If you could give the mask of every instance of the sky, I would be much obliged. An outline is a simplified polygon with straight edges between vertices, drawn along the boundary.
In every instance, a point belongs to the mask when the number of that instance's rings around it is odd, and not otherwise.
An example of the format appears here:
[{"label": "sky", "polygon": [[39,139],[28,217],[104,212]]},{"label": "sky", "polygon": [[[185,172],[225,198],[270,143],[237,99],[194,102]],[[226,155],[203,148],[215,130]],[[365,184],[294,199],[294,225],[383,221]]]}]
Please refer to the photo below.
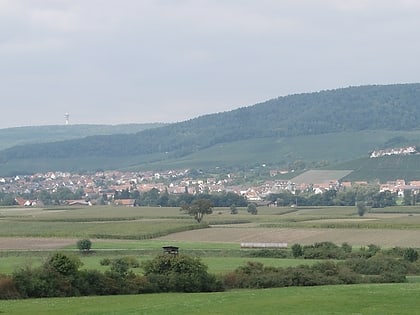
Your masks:
[{"label": "sky", "polygon": [[370,84],[420,83],[420,1],[414,0],[147,0],[0,0],[0,128],[34,125],[54,125],[65,124],[64,113],[69,113],[71,124],[114,124],[182,121],[206,114],[227,111],[286,95]]}]

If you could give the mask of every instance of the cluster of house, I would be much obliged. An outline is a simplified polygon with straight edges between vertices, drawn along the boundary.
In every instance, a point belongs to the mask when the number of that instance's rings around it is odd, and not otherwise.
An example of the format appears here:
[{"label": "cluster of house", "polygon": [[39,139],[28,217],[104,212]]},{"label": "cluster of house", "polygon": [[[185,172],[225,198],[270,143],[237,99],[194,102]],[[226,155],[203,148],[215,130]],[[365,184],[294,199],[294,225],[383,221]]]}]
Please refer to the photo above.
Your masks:
[{"label": "cluster of house", "polygon": [[17,196],[16,201],[20,206],[42,206],[41,200],[26,199],[21,196],[33,196],[42,191],[46,191],[50,193],[56,193],[62,188],[66,188],[73,192],[80,191],[85,198],[78,200],[66,200],[65,203],[71,205],[90,205],[90,199],[105,195],[107,200],[112,200],[115,205],[130,206],[134,205],[134,200],[130,199],[123,199],[113,200],[114,196],[118,192],[138,190],[141,193],[154,189],[171,194],[181,194],[186,192],[191,194],[200,193],[213,193],[217,192],[228,191],[227,187],[232,180],[230,173],[223,179],[218,179],[211,177],[204,179],[192,179],[189,175],[189,170],[174,170],[162,172],[128,172],[114,171],[98,172],[94,174],[74,174],[66,172],[51,172],[0,178],[0,192],[13,194]]},{"label": "cluster of house", "polygon": [[388,181],[387,183],[383,184],[380,185],[380,190],[381,192],[388,191],[392,193],[397,193],[399,197],[404,197],[404,193],[408,191],[412,192],[414,194],[418,194],[420,191],[420,181],[411,181],[407,182],[403,179],[398,179],[395,181]]},{"label": "cluster of house", "polygon": [[371,151],[370,158],[375,158],[384,156],[397,155],[401,155],[418,154],[417,149],[415,146],[406,146],[408,147],[394,148],[382,150],[376,150],[372,152]]},{"label": "cluster of house", "polygon": [[[106,196],[106,200],[112,200],[115,205],[126,206],[135,206],[135,199],[114,199],[116,192],[130,191],[137,190],[141,193],[156,189],[161,192],[166,192],[170,194],[181,194],[187,192],[191,194],[202,193],[232,192],[244,196],[247,200],[256,202],[261,201],[270,194],[288,191],[293,193],[297,191],[308,191],[319,195],[331,189],[337,190],[354,185],[367,185],[367,182],[342,182],[334,180],[314,184],[296,183],[289,180],[277,180],[269,179],[257,186],[233,185],[234,174],[228,174],[221,179],[211,177],[204,179],[191,179],[188,170],[174,170],[160,173],[154,172],[126,172],[114,171],[100,172],[93,174],[74,174],[63,172],[50,172],[31,175],[0,178],[0,192],[11,193],[17,196],[16,201],[20,206],[42,206],[42,201],[26,199],[21,196],[34,196],[41,191],[46,191],[52,193],[56,192],[62,187],[68,188],[73,192],[80,191],[86,199],[74,200],[67,200],[66,203],[70,205],[90,205],[90,200],[99,196]],[[395,192],[402,197],[405,191],[420,191],[420,181],[412,181],[407,183],[403,180],[397,180],[380,185],[380,190]]]}]

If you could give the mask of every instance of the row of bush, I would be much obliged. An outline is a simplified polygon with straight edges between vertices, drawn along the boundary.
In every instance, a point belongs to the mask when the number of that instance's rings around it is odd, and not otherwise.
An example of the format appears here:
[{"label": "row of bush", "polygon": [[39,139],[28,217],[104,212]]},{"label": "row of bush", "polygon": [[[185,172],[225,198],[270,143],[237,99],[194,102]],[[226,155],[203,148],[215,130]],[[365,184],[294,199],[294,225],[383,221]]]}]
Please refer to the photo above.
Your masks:
[{"label": "row of bush", "polygon": [[346,244],[339,246],[326,242],[308,246],[294,245],[291,250],[263,250],[254,252],[267,256],[276,252],[279,258],[289,254],[307,258],[329,258],[328,260],[314,264],[283,268],[267,267],[258,262],[249,262],[227,274],[218,276],[208,273],[207,267],[199,258],[186,255],[160,255],[141,264],[143,275],[136,274],[130,269],[140,267],[137,259],[132,256],[110,259],[105,258],[100,261],[101,265],[109,266],[109,270],[102,272],[95,270],[80,270],[81,263],[78,257],[58,252],[53,254],[39,267],[22,267],[9,276],[0,276],[0,299],[48,297],[153,293],[166,292],[210,292],[236,288],[260,288],[298,286],[304,286],[382,282],[405,282],[407,274],[420,274],[420,265],[417,260],[418,252],[411,248],[395,248],[383,250],[373,244],[354,252],[350,246]]},{"label": "row of bush", "polygon": [[341,262],[335,262],[330,260],[310,265],[303,265],[285,268],[267,267],[258,262],[249,262],[224,276],[223,281],[225,289],[242,288],[264,288],[298,286],[334,285],[341,284],[374,283],[390,283],[405,282],[407,274],[414,273],[418,273],[420,269],[408,262],[400,259],[389,257],[379,257],[375,256],[368,259],[352,259]]},{"label": "row of bush", "polygon": [[207,272],[207,266],[202,263],[200,259],[185,255],[174,256],[170,255],[162,255],[142,264],[144,275],[137,275],[129,268],[138,267],[138,261],[132,257],[123,257],[111,260],[103,259],[100,263],[111,267],[103,273],[96,270],[79,270],[81,263],[78,257],[58,252],[53,254],[42,266],[34,268],[27,266],[19,269],[10,276],[0,275],[0,299],[80,296],[97,295],[133,294],[148,293],[171,292],[207,292],[223,290],[223,286],[219,279]]},{"label": "row of bush", "polygon": [[344,243],[340,246],[330,242],[318,242],[310,245],[293,244],[290,249],[286,248],[278,249],[255,249],[243,251],[243,255],[251,257],[290,258],[319,259],[336,259],[341,260],[353,258],[369,258],[380,252],[386,255],[401,258],[411,262],[417,261],[419,256],[418,251],[412,248],[404,248],[396,247],[391,249],[385,250],[376,245],[372,244],[361,247],[357,250],[353,250],[352,246],[347,243]]}]

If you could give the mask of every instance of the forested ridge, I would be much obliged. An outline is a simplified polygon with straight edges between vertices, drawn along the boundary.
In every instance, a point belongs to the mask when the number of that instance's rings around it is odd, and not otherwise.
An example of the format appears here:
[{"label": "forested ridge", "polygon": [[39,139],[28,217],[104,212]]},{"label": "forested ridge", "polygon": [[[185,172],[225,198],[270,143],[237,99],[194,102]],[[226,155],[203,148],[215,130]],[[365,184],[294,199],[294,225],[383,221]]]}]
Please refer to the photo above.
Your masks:
[{"label": "forested ridge", "polygon": [[73,158],[99,156],[113,157],[164,154],[176,158],[219,144],[242,140],[272,137],[287,137],[367,130],[382,130],[409,131],[418,129],[420,118],[420,84],[399,84],[395,85],[378,85],[353,87],[310,93],[299,94],[276,98],[259,104],[221,113],[210,114],[182,122],[146,130],[133,134],[102,135],[51,143],[18,146],[0,151],[0,163],[18,159],[59,158]]}]

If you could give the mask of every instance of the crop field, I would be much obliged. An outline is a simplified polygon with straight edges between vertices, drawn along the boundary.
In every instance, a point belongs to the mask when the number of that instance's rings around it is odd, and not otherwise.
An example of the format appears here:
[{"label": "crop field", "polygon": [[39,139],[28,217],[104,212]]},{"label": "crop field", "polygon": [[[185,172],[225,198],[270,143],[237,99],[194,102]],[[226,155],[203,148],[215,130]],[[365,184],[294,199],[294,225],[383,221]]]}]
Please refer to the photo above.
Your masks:
[{"label": "crop field", "polygon": [[[179,246],[182,253],[200,256],[211,273],[220,274],[226,273],[249,261],[258,261],[267,266],[281,267],[315,263],[316,260],[252,257],[252,249],[241,249],[240,242],[286,242],[290,246],[295,243],[311,244],[315,242],[330,241],[339,245],[346,242],[356,247],[374,244],[384,247],[398,246],[420,248],[420,206],[374,209],[361,218],[354,207],[275,208],[259,207],[257,215],[250,215],[245,208],[239,208],[238,215],[231,215],[228,208],[217,208],[199,224],[177,208],[125,207],[50,208],[44,209],[30,208],[0,208],[0,273],[11,274],[17,268],[29,265],[38,266],[53,252],[58,250],[72,253],[79,256],[83,264],[82,269],[107,270],[108,266],[103,266],[99,263],[104,257],[109,258],[132,256],[140,262],[150,259],[162,252],[162,246],[169,245]],[[263,290],[243,290],[206,294],[153,294],[133,296],[95,297],[9,301],[1,301],[0,313],[11,314],[27,314],[29,309],[34,314],[167,314],[167,307],[171,308],[171,314],[256,314],[413,314],[412,310],[420,308],[420,303],[417,297],[420,292],[419,278],[413,277],[409,283],[392,285],[364,285],[305,288],[290,288]],[[77,252],[76,240],[89,237],[93,242],[92,253],[87,256]],[[142,268],[134,268],[133,272],[141,274]]]},{"label": "crop field", "polygon": [[0,208],[0,250],[28,249],[43,250],[65,248],[71,249],[77,239],[84,238],[98,239],[93,243],[99,249],[134,249],[139,250],[149,245],[141,240],[159,240],[163,242],[189,242],[191,247],[195,243],[215,243],[236,246],[241,242],[285,242],[289,244],[298,243],[306,244],[321,241],[330,241],[340,244],[344,241],[356,246],[374,243],[381,246],[407,246],[420,247],[420,207],[395,207],[388,209],[376,209],[363,217],[357,216],[355,207],[286,208],[258,207],[258,215],[250,215],[241,207],[238,215],[231,215],[226,208],[214,209],[213,214],[206,216],[201,224],[197,224],[192,218],[175,208],[138,207],[134,208],[115,207],[63,208],[35,209],[21,208]]}]

